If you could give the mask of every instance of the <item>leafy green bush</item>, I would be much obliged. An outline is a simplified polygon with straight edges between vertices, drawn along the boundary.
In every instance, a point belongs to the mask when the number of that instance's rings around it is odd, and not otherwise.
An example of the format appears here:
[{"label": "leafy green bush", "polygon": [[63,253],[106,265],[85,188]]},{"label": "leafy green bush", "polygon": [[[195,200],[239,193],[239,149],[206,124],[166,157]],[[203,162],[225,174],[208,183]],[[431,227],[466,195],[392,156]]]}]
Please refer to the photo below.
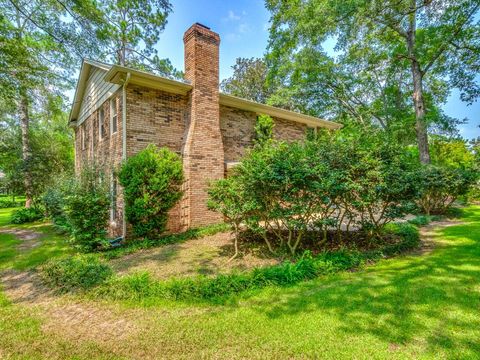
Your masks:
[{"label": "leafy green bush", "polygon": [[254,130],[255,130],[255,136],[254,140],[256,145],[261,146],[267,143],[272,139],[273,135],[274,121],[270,116],[261,114],[257,118]]},{"label": "leafy green bush", "polygon": [[25,204],[25,201],[13,201],[13,200],[1,197],[0,200],[0,209],[7,208],[21,207],[22,206]]},{"label": "leafy green bush", "polygon": [[417,187],[418,197],[417,201],[419,206],[424,213],[428,215],[433,214],[444,214],[458,197],[467,194],[476,182],[478,178],[478,174],[472,170],[442,167],[430,165],[425,165],[418,169],[415,182]]},{"label": "leafy green bush", "polygon": [[74,244],[86,251],[90,251],[109,245],[106,239],[109,213],[110,201],[107,183],[103,170],[94,165],[88,165],[83,168],[78,177],[73,183],[68,195],[64,198],[65,204],[65,213],[71,231]]},{"label": "leafy green bush", "polygon": [[132,226],[135,237],[155,238],[165,230],[169,211],[182,196],[181,186],[183,182],[183,172],[182,163],[179,156],[166,148],[157,149],[154,145],[150,145],[145,149],[131,157],[123,164],[118,175],[120,183],[124,188],[125,211],[126,218]]},{"label": "leafy green bush", "polygon": [[44,215],[42,210],[34,207],[30,208],[23,208],[16,210],[13,211],[11,215],[11,223],[14,224],[20,224],[32,222],[42,219]]},{"label": "leafy green bush", "polygon": [[75,187],[75,181],[73,178],[63,177],[52,186],[47,189],[42,198],[43,205],[45,206],[45,210],[46,216],[50,218],[55,225],[61,229],[67,231],[71,231],[66,212],[66,199],[71,189]]},{"label": "leafy green bush", "polygon": [[69,292],[81,290],[87,290],[104,282],[113,275],[112,269],[105,263],[100,260],[97,256],[91,255],[81,255],[77,256],[51,260],[44,265],[41,269],[41,274],[42,278],[47,285],[61,292]]},{"label": "leafy green bush", "polygon": [[344,227],[349,230],[353,227],[361,230],[371,239],[379,237],[383,226],[411,210],[416,191],[412,180],[414,167],[402,150],[386,141],[373,139],[345,139],[341,137],[327,136],[323,134],[307,141],[290,143],[270,141],[260,147],[256,147],[245,156],[229,178],[217,182],[211,185],[209,207],[222,213],[235,232],[239,229],[253,231],[264,239],[270,251],[285,247],[294,255],[307,232],[316,229],[321,235],[323,244],[327,241],[327,231],[333,231],[340,237]]}]

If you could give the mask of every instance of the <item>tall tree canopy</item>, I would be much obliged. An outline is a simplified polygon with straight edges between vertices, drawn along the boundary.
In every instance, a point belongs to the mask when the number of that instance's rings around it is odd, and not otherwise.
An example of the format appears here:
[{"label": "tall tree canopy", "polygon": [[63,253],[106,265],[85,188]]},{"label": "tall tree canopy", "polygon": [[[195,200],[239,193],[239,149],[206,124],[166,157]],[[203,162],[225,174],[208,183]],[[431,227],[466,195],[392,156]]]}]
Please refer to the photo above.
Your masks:
[{"label": "tall tree canopy", "polygon": [[98,29],[98,37],[105,42],[105,54],[109,60],[121,65],[125,65],[159,73],[168,76],[180,77],[181,73],[174,69],[169,60],[160,58],[155,47],[167,23],[167,18],[172,9],[171,3],[167,0],[105,0],[97,3],[102,15],[102,22]]},{"label": "tall tree canopy", "polygon": [[[468,103],[475,101],[480,94],[480,88],[475,78],[480,68],[480,24],[476,19],[480,6],[478,0],[445,1],[441,0],[348,0],[344,1],[326,0],[291,1],[285,0],[267,0],[266,5],[272,14],[268,60],[272,70],[271,77],[283,82],[284,86],[276,95],[277,99],[295,99],[297,107],[314,114],[339,118],[353,118],[361,122],[374,122],[389,130],[394,130],[405,138],[414,135],[419,148],[420,160],[425,163],[430,162],[427,132],[428,128],[450,130],[457,120],[447,117],[441,110],[441,106],[446,100],[452,88],[459,88],[462,100]],[[335,55],[326,51],[326,42],[336,40]]]},{"label": "tall tree canopy", "polygon": [[[21,188],[25,191],[27,208],[31,205],[33,199],[41,189],[38,169],[43,169],[46,175],[60,168],[53,163],[54,156],[43,156],[50,142],[52,149],[56,147],[70,153],[62,146],[73,142],[64,142],[57,134],[67,135],[66,118],[65,92],[74,86],[73,76],[79,68],[80,61],[86,57],[102,61],[109,61],[167,75],[180,76],[167,60],[159,58],[154,48],[165,25],[172,5],[166,0],[0,0],[0,142],[5,150],[19,138],[22,147],[15,146],[1,158],[0,169],[17,179],[21,178],[23,182]],[[63,118],[63,128],[60,132],[45,124],[49,122],[62,123],[57,120],[59,116]],[[55,161],[55,164],[67,165],[68,161]]]},{"label": "tall tree canopy", "polygon": [[272,93],[272,88],[266,84],[268,70],[264,60],[259,58],[237,58],[235,65],[232,66],[233,72],[232,76],[222,81],[221,85],[221,89],[225,92],[229,94],[265,104]]},{"label": "tall tree canopy", "polygon": [[0,65],[0,102],[3,126],[14,126],[18,124],[21,130],[21,151],[24,187],[27,207],[31,205],[34,189],[32,167],[32,150],[30,128],[30,120],[36,113],[44,110],[43,105],[49,103],[48,96],[60,96],[71,84],[70,80],[74,67],[79,61],[81,57],[98,50],[96,42],[89,41],[95,28],[93,17],[98,15],[95,10],[94,3],[88,0],[0,0]]}]

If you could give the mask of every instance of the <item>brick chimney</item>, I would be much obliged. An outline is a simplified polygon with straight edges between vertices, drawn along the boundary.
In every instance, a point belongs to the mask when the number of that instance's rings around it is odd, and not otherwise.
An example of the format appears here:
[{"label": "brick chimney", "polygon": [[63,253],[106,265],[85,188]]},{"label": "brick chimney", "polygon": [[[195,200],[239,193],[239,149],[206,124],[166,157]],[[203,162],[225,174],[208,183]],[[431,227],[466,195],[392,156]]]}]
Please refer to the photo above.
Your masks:
[{"label": "brick chimney", "polygon": [[182,223],[185,228],[197,227],[222,221],[222,216],[207,209],[207,189],[210,181],[224,178],[224,154],[222,138],[220,128],[219,105],[219,49],[220,39],[219,35],[203,25],[196,23],[187,30],[184,35],[185,65],[185,78],[194,86],[189,96],[189,121],[183,151],[184,170],[186,179],[185,188],[185,196],[182,202]]}]

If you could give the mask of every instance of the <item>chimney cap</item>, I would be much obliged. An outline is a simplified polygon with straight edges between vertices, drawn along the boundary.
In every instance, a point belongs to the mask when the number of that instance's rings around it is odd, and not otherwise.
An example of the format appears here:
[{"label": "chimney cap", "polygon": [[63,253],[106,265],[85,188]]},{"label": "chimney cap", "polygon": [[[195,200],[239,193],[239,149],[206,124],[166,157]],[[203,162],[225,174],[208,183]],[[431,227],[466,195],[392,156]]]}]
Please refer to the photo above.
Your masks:
[{"label": "chimney cap", "polygon": [[208,30],[211,30],[211,28],[201,23],[197,22],[194,24],[204,28]]}]

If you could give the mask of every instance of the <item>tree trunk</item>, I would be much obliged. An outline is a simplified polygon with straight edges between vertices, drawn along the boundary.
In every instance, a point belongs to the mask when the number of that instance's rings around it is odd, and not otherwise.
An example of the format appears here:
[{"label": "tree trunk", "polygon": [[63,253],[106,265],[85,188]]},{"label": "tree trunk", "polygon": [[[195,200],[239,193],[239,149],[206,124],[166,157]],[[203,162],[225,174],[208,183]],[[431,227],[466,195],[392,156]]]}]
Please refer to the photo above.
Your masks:
[{"label": "tree trunk", "polygon": [[421,70],[419,62],[417,60],[415,51],[416,39],[416,10],[416,0],[412,0],[411,6],[412,10],[410,14],[409,24],[409,28],[406,39],[407,41],[408,54],[411,64],[411,69],[414,89],[413,94],[413,99],[415,111],[415,127],[419,152],[419,156],[421,164],[426,164],[430,163],[429,145],[428,142],[427,127],[425,121],[425,104],[423,94],[423,74]]},{"label": "tree trunk", "polygon": [[423,94],[423,76],[421,72],[420,67],[416,60],[412,62],[412,74],[414,87],[413,96],[415,111],[416,122],[415,127],[419,152],[420,162],[423,164],[429,164],[430,162],[429,146],[428,142],[427,127],[425,121],[425,106]]},{"label": "tree trunk", "polygon": [[20,123],[21,127],[22,149],[23,170],[24,174],[24,179],[25,195],[26,199],[25,206],[26,208],[30,208],[32,204],[32,197],[33,193],[32,188],[32,179],[30,170],[31,154],[30,144],[29,137],[29,116],[28,107],[29,103],[28,98],[25,92],[22,92],[20,96]]}]

